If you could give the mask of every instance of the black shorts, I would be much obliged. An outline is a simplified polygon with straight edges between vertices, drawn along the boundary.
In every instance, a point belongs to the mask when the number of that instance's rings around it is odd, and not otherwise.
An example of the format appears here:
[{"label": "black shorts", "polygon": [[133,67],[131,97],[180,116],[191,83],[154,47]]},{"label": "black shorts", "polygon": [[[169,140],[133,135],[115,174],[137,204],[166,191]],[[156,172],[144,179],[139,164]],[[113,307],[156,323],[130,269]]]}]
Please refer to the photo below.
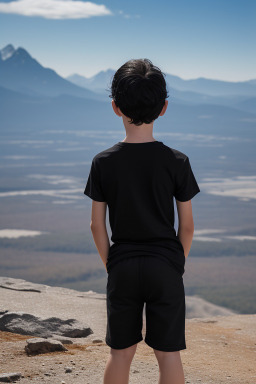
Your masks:
[{"label": "black shorts", "polygon": [[166,262],[154,256],[134,256],[118,261],[112,268],[108,274],[107,281],[107,298],[106,302],[107,306],[107,325],[105,341],[108,346],[115,349],[123,349],[131,346],[143,340],[142,334],[143,320],[143,308],[145,302],[146,326],[145,343],[156,350],[165,351],[178,351],[186,348],[185,335],[185,293],[182,274]]}]

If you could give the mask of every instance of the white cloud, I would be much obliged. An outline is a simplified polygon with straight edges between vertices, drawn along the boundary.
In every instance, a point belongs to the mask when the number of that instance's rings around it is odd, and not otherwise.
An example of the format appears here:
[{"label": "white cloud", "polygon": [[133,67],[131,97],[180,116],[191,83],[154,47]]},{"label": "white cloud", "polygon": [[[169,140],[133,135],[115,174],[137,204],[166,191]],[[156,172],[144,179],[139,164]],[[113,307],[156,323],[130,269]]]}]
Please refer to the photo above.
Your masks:
[{"label": "white cloud", "polygon": [[0,238],[16,238],[31,236],[35,236],[45,233],[41,231],[27,230],[23,230],[7,229],[3,229],[1,230],[0,231]]},{"label": "white cloud", "polygon": [[125,14],[122,10],[119,10],[118,13],[123,16],[123,17],[128,19],[133,18],[140,18],[140,15],[137,14],[133,15],[129,14]]},{"label": "white cloud", "polygon": [[95,16],[101,16],[110,15],[113,13],[104,5],[100,5],[90,2],[67,0],[19,0],[6,3],[0,3],[0,13],[17,14],[27,16],[36,16],[43,17],[49,19],[74,19],[89,18]]},{"label": "white cloud", "polygon": [[[28,196],[37,195],[67,199],[77,200],[79,199],[81,200],[81,188],[69,188],[71,189],[67,189],[47,190],[23,190],[7,192],[1,192],[0,194],[0,198],[4,197],[21,196]],[[77,196],[78,192],[80,196]]]},{"label": "white cloud", "polygon": [[200,186],[205,193],[221,196],[235,197],[243,201],[248,201],[252,199],[256,199],[256,176],[252,175],[253,176],[236,176],[229,178],[205,178],[200,182]]}]

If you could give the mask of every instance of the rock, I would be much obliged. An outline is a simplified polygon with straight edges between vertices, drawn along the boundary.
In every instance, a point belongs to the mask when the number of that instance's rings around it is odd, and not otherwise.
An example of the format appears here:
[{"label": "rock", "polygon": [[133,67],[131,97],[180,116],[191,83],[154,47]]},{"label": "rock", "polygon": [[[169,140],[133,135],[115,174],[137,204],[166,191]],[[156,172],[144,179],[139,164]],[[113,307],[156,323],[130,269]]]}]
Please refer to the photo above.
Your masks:
[{"label": "rock", "polygon": [[21,312],[7,312],[0,316],[0,330],[5,331],[12,332],[24,335],[29,335],[43,337],[50,337],[55,334],[72,338],[86,337],[94,332],[91,328],[80,323],[75,319],[62,320],[62,319],[55,317],[48,318],[46,319],[42,319],[33,315]]},{"label": "rock", "polygon": [[40,293],[46,291],[48,287],[47,285],[35,283],[21,279],[0,276],[0,287],[2,288],[11,289],[16,291],[20,291],[35,292]]},{"label": "rock", "polygon": [[32,338],[34,339],[30,339],[26,340],[27,344],[25,347],[25,350],[28,355],[35,354],[45,353],[59,351],[67,351],[67,350],[60,341],[54,340],[49,340],[51,341],[41,338]]},{"label": "rock", "polygon": [[92,342],[95,343],[101,343],[104,342],[100,339],[93,339]]},{"label": "rock", "polygon": [[65,373],[71,373],[72,372],[72,368],[70,367],[66,367],[65,369]]},{"label": "rock", "polygon": [[8,310],[5,310],[1,311],[0,309],[0,315],[2,315],[8,312]]},{"label": "rock", "polygon": [[[22,279],[18,279],[7,277],[0,277],[0,287],[3,288],[10,289],[14,290],[21,291],[35,292],[40,293],[41,291],[42,290],[38,289],[39,284],[35,284]],[[47,287],[43,285],[41,285],[44,287]]]},{"label": "rock", "polygon": [[16,380],[19,380],[21,378],[22,374],[19,372],[17,373],[10,373],[0,374],[0,382],[12,382]]},{"label": "rock", "polygon": [[47,337],[47,340],[53,340],[51,339],[57,340],[61,342],[63,343],[61,344],[73,344],[73,341],[68,338],[62,337],[64,336],[54,335],[54,333],[51,337]]},{"label": "rock", "polygon": [[236,312],[227,308],[216,305],[207,301],[196,295],[192,296],[186,296],[186,319],[203,318],[221,316],[230,316],[236,314]]}]

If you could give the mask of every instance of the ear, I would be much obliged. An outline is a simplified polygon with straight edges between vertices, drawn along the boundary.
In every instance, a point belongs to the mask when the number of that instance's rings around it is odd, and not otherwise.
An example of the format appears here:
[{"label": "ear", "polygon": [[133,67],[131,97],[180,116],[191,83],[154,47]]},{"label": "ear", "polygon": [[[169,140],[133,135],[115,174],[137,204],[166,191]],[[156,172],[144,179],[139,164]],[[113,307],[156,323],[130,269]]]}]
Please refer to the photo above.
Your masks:
[{"label": "ear", "polygon": [[120,109],[117,107],[114,100],[112,100],[112,107],[116,115],[120,117],[122,116]]},{"label": "ear", "polygon": [[166,111],[168,104],[168,100],[165,100],[165,104],[160,114],[159,115],[159,116],[163,116]]}]

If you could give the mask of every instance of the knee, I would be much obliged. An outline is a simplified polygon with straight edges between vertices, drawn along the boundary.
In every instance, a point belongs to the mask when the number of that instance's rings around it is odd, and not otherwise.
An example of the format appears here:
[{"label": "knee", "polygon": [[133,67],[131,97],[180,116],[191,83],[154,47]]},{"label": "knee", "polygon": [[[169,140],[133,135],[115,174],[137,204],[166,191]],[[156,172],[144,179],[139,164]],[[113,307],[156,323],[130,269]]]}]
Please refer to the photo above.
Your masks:
[{"label": "knee", "polygon": [[127,361],[132,361],[133,358],[136,351],[137,345],[138,344],[136,344],[132,346],[127,348],[121,349],[117,349],[111,348],[111,349],[110,353],[112,357],[120,359]]},{"label": "knee", "polygon": [[171,360],[173,359],[174,360],[180,359],[180,351],[168,352],[158,350],[154,349],[153,350],[159,363],[164,362],[166,359]]}]

